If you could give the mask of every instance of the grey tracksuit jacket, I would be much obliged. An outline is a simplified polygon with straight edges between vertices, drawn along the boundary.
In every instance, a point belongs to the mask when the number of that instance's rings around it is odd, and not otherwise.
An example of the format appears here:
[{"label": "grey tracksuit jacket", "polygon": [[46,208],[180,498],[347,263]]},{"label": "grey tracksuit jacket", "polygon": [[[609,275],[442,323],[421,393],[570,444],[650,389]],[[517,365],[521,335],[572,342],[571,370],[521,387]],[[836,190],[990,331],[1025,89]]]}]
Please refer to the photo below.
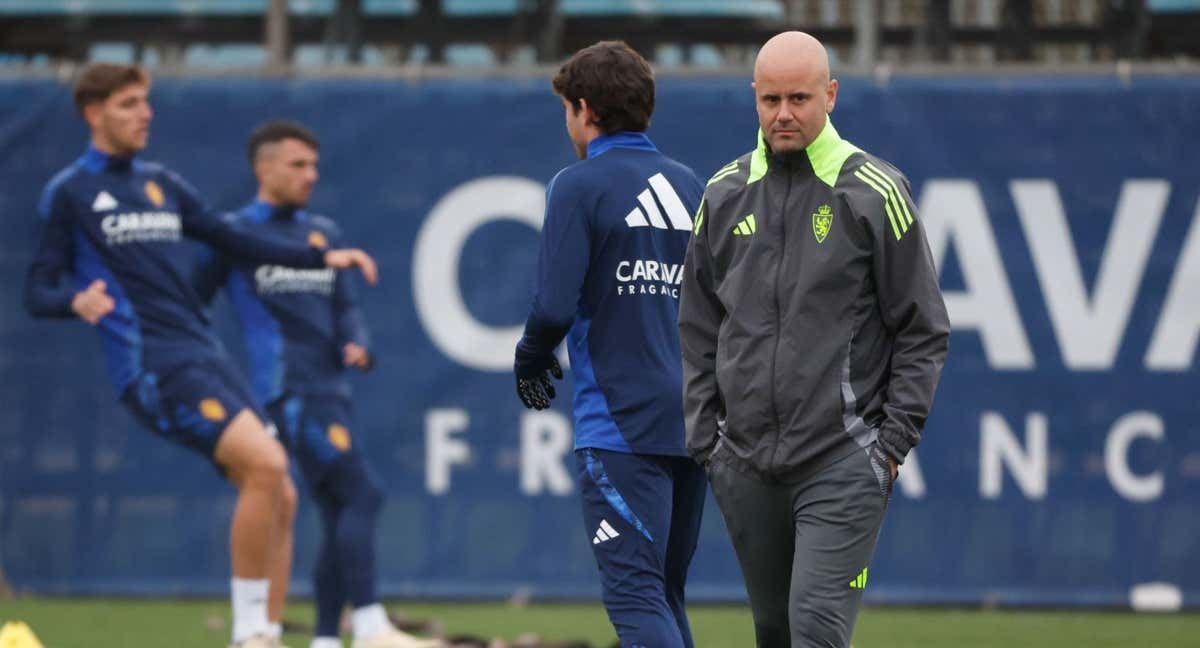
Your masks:
[{"label": "grey tracksuit jacket", "polygon": [[905,177],[890,164],[841,139],[829,121],[820,135],[804,151],[772,155],[760,135],[757,149],[722,168],[709,182],[695,221],[681,286],[679,326],[684,367],[684,401],[688,450],[697,461],[706,462],[715,451],[737,467],[773,481],[797,482],[853,451],[875,444],[899,463],[919,441],[948,349],[949,322],[929,247]]}]

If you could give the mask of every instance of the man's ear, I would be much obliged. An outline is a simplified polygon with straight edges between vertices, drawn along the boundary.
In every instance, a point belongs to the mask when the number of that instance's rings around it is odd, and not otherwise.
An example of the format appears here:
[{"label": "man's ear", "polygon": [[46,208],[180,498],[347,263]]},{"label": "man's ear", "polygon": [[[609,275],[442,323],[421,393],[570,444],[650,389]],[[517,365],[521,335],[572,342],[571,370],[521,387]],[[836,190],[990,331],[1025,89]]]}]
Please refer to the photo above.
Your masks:
[{"label": "man's ear", "polygon": [[270,164],[279,152],[275,147],[279,146],[277,142],[261,144],[254,153],[254,157],[251,164],[251,169],[257,181],[261,184],[269,169]]},{"label": "man's ear", "polygon": [[82,110],[82,115],[85,122],[90,127],[94,128],[100,121],[103,110],[103,102],[94,101],[85,105]]},{"label": "man's ear", "polygon": [[598,121],[595,113],[590,108],[587,103],[586,99],[582,98],[579,99],[580,105],[580,112],[582,112],[585,120],[585,124],[594,126],[598,126]]},{"label": "man's ear", "polygon": [[253,173],[257,181],[261,184],[265,177],[267,169],[267,164],[261,155],[253,162],[252,169]]}]

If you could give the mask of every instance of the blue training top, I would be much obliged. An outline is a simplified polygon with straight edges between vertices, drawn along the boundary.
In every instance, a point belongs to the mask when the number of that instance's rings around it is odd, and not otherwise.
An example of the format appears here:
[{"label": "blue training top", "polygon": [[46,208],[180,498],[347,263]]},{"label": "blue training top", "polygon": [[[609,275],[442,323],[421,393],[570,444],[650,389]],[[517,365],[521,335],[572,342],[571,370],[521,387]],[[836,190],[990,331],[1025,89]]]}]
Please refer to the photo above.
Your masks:
[{"label": "blue training top", "polygon": [[682,368],[677,326],[679,285],[694,215],[704,187],[689,168],[661,154],[643,133],[624,132],[596,137],[588,146],[587,158],[560,171],[548,186],[538,268],[537,291],[517,354],[526,357],[551,353],[566,334],[568,351],[575,378],[575,448],[596,448],[629,453],[686,456],[682,404]]},{"label": "blue training top", "polygon": [[[252,387],[256,398],[265,406],[288,392],[303,395],[334,395],[349,398],[351,394],[343,362],[343,345],[352,342],[368,349],[369,339],[350,273],[328,269],[302,269],[244,261],[210,251],[193,276],[193,284],[201,298],[208,303],[223,286],[241,324],[249,359]],[[341,232],[331,219],[291,207],[277,207],[257,200],[236,213],[239,224],[296,244],[328,244],[340,248]]]},{"label": "blue training top", "polygon": [[75,318],[71,305],[74,296],[96,279],[104,280],[116,307],[97,324],[112,382],[119,395],[143,370],[161,372],[188,362],[222,354],[202,303],[187,280],[186,259],[191,258],[184,238],[196,238],[232,255],[299,267],[323,267],[323,250],[305,245],[288,244],[252,235],[230,219],[210,211],[193,188],[178,175],[159,164],[108,155],[90,146],[81,157],[53,178],[45,188],[38,209],[44,224],[41,240],[27,274],[24,297],[25,307],[36,317]]}]

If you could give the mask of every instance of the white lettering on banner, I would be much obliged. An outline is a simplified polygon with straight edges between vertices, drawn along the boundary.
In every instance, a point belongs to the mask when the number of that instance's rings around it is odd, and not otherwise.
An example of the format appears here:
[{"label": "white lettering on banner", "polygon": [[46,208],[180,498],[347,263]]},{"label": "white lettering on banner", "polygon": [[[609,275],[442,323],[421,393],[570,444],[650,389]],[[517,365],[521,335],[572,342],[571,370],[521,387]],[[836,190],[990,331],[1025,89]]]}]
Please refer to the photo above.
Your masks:
[{"label": "white lettering on banner", "polygon": [[434,206],[417,235],[414,254],[413,283],[414,300],[420,321],[430,338],[444,354],[465,367],[483,371],[512,371],[513,350],[522,332],[521,324],[508,327],[493,327],[478,321],[465,305],[459,283],[459,264],[464,245],[473,232],[487,223],[510,220],[525,224],[537,231],[541,229],[544,207],[544,186],[537,182],[516,176],[491,176],[467,182],[450,191]]},{"label": "white lettering on banner", "polygon": [[1128,450],[1133,441],[1139,437],[1159,441],[1165,439],[1164,425],[1160,417],[1150,412],[1141,411],[1128,414],[1122,417],[1113,425],[1105,445],[1105,469],[1111,484],[1118,494],[1131,501],[1144,502],[1159,498],[1162,494],[1164,486],[1164,478],[1161,472],[1157,471],[1145,476],[1134,475],[1128,464]]},{"label": "white lettering on banner", "polygon": [[[1012,181],[1010,188],[1065,365],[1074,370],[1107,370],[1113,367],[1146,271],[1148,259],[1165,212],[1171,185],[1163,180],[1129,180],[1123,184],[1094,288],[1086,288],[1057,187],[1048,178]],[[543,184],[516,176],[490,176],[466,182],[450,191],[434,206],[418,234],[414,253],[413,288],[419,319],[430,338],[444,354],[465,367],[483,371],[510,371],[512,347],[522,331],[519,324],[509,327],[490,326],[475,319],[465,305],[458,279],[462,247],[475,230],[491,221],[514,220],[540,231],[544,206]],[[989,367],[996,370],[1034,370],[1035,359],[978,184],[966,179],[931,179],[925,183],[919,203],[935,263],[941,268],[951,248],[961,265],[965,289],[943,291],[953,328],[978,332]],[[1144,362],[1148,370],[1186,372],[1193,364],[1200,338],[1200,302],[1189,292],[1200,280],[1200,204],[1197,210]],[[683,267],[654,260],[626,260],[617,265],[618,295],[654,295],[677,298]]]},{"label": "white lettering on banner", "polygon": [[441,496],[449,491],[451,483],[451,465],[469,463],[471,456],[471,450],[467,441],[451,436],[466,429],[469,423],[469,416],[464,409],[435,409],[427,412],[425,419],[426,464],[426,487],[429,493]]},{"label": "white lettering on banner", "polygon": [[1003,467],[1007,466],[1019,488],[1026,497],[1033,500],[1040,500],[1046,496],[1048,472],[1048,425],[1046,416],[1038,412],[1029,413],[1026,418],[1025,450],[1001,414],[986,410],[981,416],[980,441],[980,469],[979,482],[980,494],[987,499],[1000,498],[1003,481]]},{"label": "white lettering on banner", "polygon": [[1198,202],[1193,220],[1187,236],[1167,294],[1161,316],[1152,336],[1145,360],[1146,368],[1152,370],[1182,372],[1192,367],[1200,334],[1200,299],[1197,292],[1200,281],[1200,202]]},{"label": "white lettering on banner", "polygon": [[921,194],[920,210],[935,263],[941,270],[949,246],[953,245],[963,275],[965,291],[942,291],[953,330],[977,329],[990,367],[1003,370],[1034,369],[1034,357],[1020,317],[979,189],[974,182],[963,180],[930,180],[925,186]]},{"label": "white lettering on banner", "polygon": [[927,491],[916,448],[913,448],[907,456],[904,463],[900,468],[898,475],[897,484],[902,494],[908,499],[923,499]]},{"label": "white lettering on banner", "polygon": [[[1084,283],[1056,185],[1048,179],[1016,180],[1010,186],[1059,347],[1067,367],[1078,370],[1110,370],[1119,351],[1165,211],[1171,185],[1163,180],[1129,180],[1123,185],[1095,284],[1090,295]],[[954,330],[977,330],[990,367],[997,370],[1034,369],[1034,359],[977,183],[968,180],[932,179],[925,184],[919,202],[935,262],[940,269],[951,244],[962,268],[965,291],[943,291]],[[1193,367],[1200,336],[1200,302],[1191,292],[1200,280],[1200,208],[1198,204],[1162,311],[1145,357],[1145,367],[1153,371],[1185,371]]]},{"label": "white lettering on banner", "polygon": [[1112,368],[1145,270],[1148,257],[1163,216],[1170,189],[1168,183],[1160,180],[1130,180],[1123,185],[1092,296],[1087,293],[1057,187],[1050,180],[1023,180],[1011,182],[1011,190],[1066,367],[1077,370],[1106,370]]},{"label": "white lettering on banner", "polygon": [[[1005,472],[1010,474],[1021,495],[1030,500],[1044,500],[1048,495],[1049,467],[1049,441],[1048,418],[1043,412],[1026,413],[1023,440],[1011,427],[1003,415],[994,411],[984,411],[980,419],[979,440],[979,493],[985,500],[1002,497]],[[522,496],[552,495],[559,497],[571,495],[575,489],[572,467],[573,431],[569,418],[554,410],[522,413],[519,424],[519,490]],[[1140,438],[1163,443],[1166,439],[1164,423],[1157,413],[1136,410],[1123,416],[1114,422],[1106,438],[1104,450],[1105,473],[1115,492],[1129,501],[1145,503],[1162,498],[1166,478],[1162,469],[1136,475],[1127,463],[1130,446]],[[464,434],[470,423],[470,417],[464,408],[444,408],[427,410],[425,418],[426,489],[432,495],[447,495],[452,489],[452,472],[457,466],[469,473],[488,461],[477,456]],[[918,451],[913,449],[898,473],[897,492],[908,500],[923,500],[929,495]],[[511,449],[501,448],[501,456],[511,456]]]},{"label": "white lettering on banner", "polygon": [[559,496],[570,494],[573,490],[573,480],[564,465],[564,459],[572,453],[574,436],[571,422],[560,413],[552,410],[522,413],[520,428],[521,447],[520,458],[520,490],[525,495],[538,495],[546,491]]}]

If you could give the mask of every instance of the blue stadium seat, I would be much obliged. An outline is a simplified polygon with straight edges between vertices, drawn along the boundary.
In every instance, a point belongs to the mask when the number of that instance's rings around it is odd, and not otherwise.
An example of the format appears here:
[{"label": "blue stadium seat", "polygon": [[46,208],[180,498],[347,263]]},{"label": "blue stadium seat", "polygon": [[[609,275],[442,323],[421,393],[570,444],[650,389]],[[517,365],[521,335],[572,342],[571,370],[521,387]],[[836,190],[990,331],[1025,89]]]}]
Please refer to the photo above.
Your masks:
[{"label": "blue stadium seat", "polygon": [[[571,16],[688,15],[699,16],[766,17],[783,17],[784,11],[780,0],[559,0],[559,9],[564,15]],[[516,12],[519,0],[443,0],[443,7],[446,15],[502,15]]]},{"label": "blue stadium seat", "polygon": [[1177,13],[1200,12],[1200,0],[1148,0],[1147,6],[1151,12],[1164,13]]},{"label": "blue stadium seat", "polygon": [[[0,6],[0,14],[26,15],[147,14],[211,15],[255,15],[266,11],[268,0],[5,0]],[[780,0],[560,0],[560,11],[570,16],[682,15],[781,18],[785,12]],[[517,12],[520,0],[443,0],[443,10],[447,15],[461,16],[507,15]],[[419,0],[362,0],[364,14],[393,16],[415,14],[419,7]],[[289,0],[290,12],[295,15],[329,15],[336,5],[336,0]],[[1178,3],[1191,0],[1173,0]]]},{"label": "blue stadium seat", "polygon": [[[268,0],[7,0],[0,4],[0,13],[27,15],[70,15],[141,14],[156,15],[167,14],[190,15],[250,15],[263,13],[267,8]],[[297,15],[329,15],[337,0],[289,0],[290,11]],[[375,4],[415,4],[415,0],[404,2],[375,0]]]},{"label": "blue stadium seat", "polygon": [[784,9],[780,0],[560,0],[560,7],[564,14],[581,16],[594,15],[620,15],[709,16],[783,18]]}]

